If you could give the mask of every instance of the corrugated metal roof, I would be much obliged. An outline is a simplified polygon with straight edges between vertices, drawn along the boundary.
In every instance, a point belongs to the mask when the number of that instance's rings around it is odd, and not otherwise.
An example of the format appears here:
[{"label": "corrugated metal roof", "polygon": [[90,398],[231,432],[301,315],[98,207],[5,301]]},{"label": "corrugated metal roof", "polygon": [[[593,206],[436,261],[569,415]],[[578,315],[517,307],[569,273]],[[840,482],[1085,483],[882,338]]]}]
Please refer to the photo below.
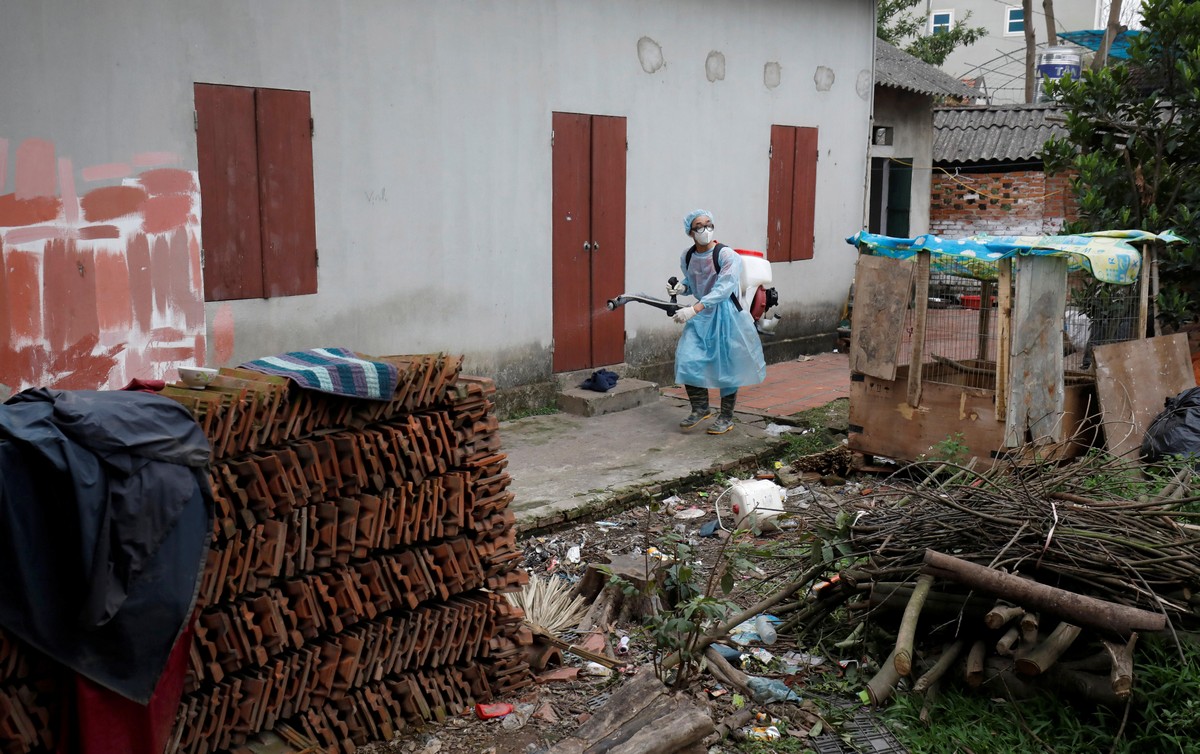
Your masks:
[{"label": "corrugated metal roof", "polygon": [[958,97],[973,98],[979,96],[978,92],[942,70],[911,55],[880,39],[875,40],[875,84],[933,96],[944,95]]},{"label": "corrugated metal roof", "polygon": [[995,106],[946,107],[934,109],[934,133],[933,162],[938,163],[965,163],[1003,161],[1026,161],[1040,159],[1042,146],[1050,137],[1063,137],[1066,133],[1065,126],[1051,118],[1063,119],[1062,111],[1053,103],[1038,103]]}]

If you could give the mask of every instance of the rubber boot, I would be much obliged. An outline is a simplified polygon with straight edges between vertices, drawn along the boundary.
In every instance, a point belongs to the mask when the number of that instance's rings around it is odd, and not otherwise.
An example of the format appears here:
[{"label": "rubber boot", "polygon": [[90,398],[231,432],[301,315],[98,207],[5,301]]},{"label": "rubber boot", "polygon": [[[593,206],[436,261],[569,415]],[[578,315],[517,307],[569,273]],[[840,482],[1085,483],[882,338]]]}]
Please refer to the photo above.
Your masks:
[{"label": "rubber boot", "polygon": [[691,413],[678,423],[680,428],[685,430],[692,428],[702,421],[713,415],[713,410],[708,401],[708,389],[685,385],[691,407]]},{"label": "rubber boot", "polygon": [[734,407],[736,403],[737,393],[735,392],[721,398],[720,412],[717,418],[707,430],[707,433],[715,435],[724,433],[730,430],[733,426],[733,417]]}]

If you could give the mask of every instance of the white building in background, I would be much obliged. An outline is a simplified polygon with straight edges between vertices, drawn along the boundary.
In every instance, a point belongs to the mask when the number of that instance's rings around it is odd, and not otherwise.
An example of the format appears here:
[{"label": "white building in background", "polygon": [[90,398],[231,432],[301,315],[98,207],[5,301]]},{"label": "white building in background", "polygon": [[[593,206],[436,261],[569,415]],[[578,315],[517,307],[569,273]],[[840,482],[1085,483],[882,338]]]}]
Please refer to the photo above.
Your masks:
[{"label": "white building in background", "polygon": [[[987,35],[972,45],[956,49],[941,66],[944,71],[962,80],[972,81],[993,105],[1025,102],[1025,20],[1021,0],[924,0],[929,33],[948,28],[958,21],[966,20],[967,26],[987,28]],[[1108,6],[1100,0],[1054,0],[1057,33],[1102,28],[1106,20],[1100,13]],[[1059,42],[1047,39],[1047,25],[1041,2],[1034,2],[1032,20],[1039,52]]]}]

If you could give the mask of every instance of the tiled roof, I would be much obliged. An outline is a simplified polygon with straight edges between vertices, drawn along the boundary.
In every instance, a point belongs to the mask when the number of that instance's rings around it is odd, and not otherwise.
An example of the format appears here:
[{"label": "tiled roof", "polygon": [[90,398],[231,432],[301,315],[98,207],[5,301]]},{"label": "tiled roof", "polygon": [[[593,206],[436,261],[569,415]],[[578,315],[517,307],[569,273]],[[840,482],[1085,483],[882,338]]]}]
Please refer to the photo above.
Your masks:
[{"label": "tiled roof", "polygon": [[1062,111],[1053,103],[934,108],[934,131],[933,162],[938,163],[965,163],[1000,161],[1026,161],[1040,158],[1042,146],[1051,137],[1063,137],[1066,133],[1065,125],[1057,120],[1064,117]]},{"label": "tiled roof", "polygon": [[877,85],[890,87],[933,96],[947,95],[956,97],[973,98],[979,96],[978,92],[942,70],[911,55],[880,39],[875,40],[875,81]]}]

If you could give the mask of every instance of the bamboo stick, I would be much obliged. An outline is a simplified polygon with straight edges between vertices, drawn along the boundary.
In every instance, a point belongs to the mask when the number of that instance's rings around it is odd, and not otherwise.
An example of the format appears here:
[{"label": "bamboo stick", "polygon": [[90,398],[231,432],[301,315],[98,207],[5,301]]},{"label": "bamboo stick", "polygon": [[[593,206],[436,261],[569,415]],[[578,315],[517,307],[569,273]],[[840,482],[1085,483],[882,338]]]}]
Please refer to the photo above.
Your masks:
[{"label": "bamboo stick", "polygon": [[997,297],[998,342],[997,346],[995,408],[996,420],[1003,424],[1007,419],[1009,376],[1011,365],[1012,293],[1012,259],[1002,259],[998,264]]},{"label": "bamboo stick", "polygon": [[923,605],[933,583],[933,577],[923,573],[917,580],[915,588],[903,615],[897,637],[896,648],[893,653],[896,670],[902,677],[911,674],[912,664],[912,653],[917,625]]},{"label": "bamboo stick", "polygon": [[866,688],[869,698],[873,706],[879,707],[893,694],[901,674],[896,670],[895,650],[893,650],[881,665],[878,671],[868,682]]},{"label": "bamboo stick", "polygon": [[965,644],[964,639],[959,639],[948,646],[933,666],[914,683],[913,691],[919,693],[929,689],[938,682],[959,656]]}]

